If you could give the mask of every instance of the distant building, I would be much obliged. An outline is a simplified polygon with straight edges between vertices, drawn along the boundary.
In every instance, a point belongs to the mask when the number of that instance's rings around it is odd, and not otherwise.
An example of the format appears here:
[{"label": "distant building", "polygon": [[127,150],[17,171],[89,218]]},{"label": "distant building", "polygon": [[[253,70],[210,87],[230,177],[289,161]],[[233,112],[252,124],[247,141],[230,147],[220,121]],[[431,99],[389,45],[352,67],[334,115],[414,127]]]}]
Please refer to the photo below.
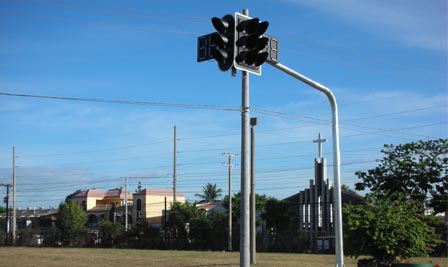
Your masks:
[{"label": "distant building", "polygon": [[[125,218],[125,206],[126,200],[128,207],[132,205],[132,195],[128,194],[126,199],[125,193],[123,188],[118,188],[105,191],[94,189],[90,189],[76,193],[70,200],[81,206],[86,213],[88,218],[87,225],[89,227],[95,227],[103,218],[109,218],[111,211],[112,213],[113,221],[117,221],[124,222]],[[133,221],[130,213],[131,209],[128,209],[128,215],[129,221]]]},{"label": "distant building", "polygon": [[[143,189],[133,194],[132,197],[133,201],[132,214],[136,221],[139,220],[146,220],[149,224],[158,225],[162,225],[162,217],[164,216],[165,210],[169,210],[173,202],[173,191],[170,189]],[[176,195],[176,201],[179,203],[185,203],[185,195],[178,193]]]},{"label": "distant building", "polygon": [[199,203],[201,204],[196,204],[196,208],[200,209],[205,210],[206,214],[209,215],[218,212],[227,212],[227,209],[221,204],[223,203]]},{"label": "distant building", "polygon": [[[30,207],[26,209],[22,209],[18,208],[16,211],[17,219],[17,233],[18,237],[16,241],[18,245],[33,245],[37,246],[43,244],[44,239],[52,239],[55,234],[55,225],[58,209],[53,207],[47,209],[42,207],[40,208]],[[11,242],[11,233],[10,224],[12,216],[12,212],[13,211],[9,210],[9,220],[8,227],[6,227],[6,212],[0,213],[0,229],[7,229],[9,242]],[[39,234],[32,235],[32,241],[22,235],[23,231],[31,228],[35,229],[39,229]],[[0,231],[0,244],[4,244],[5,240],[5,235],[4,231]]]}]

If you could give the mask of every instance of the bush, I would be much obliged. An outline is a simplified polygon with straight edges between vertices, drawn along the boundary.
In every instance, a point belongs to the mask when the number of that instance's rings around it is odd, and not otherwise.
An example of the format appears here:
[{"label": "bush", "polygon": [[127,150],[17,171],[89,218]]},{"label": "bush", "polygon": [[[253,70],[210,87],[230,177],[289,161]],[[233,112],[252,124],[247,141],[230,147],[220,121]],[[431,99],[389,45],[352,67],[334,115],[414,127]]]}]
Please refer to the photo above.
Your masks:
[{"label": "bush", "polygon": [[364,204],[359,206],[347,205],[343,208],[346,221],[344,235],[345,233],[347,252],[350,256],[371,255],[378,265],[378,263],[389,265],[395,261],[397,257],[406,258],[427,256],[434,246],[440,241],[431,228],[422,220],[422,216],[418,214],[419,206],[403,198],[393,201],[388,199],[376,198],[375,194],[372,196],[367,197]]}]

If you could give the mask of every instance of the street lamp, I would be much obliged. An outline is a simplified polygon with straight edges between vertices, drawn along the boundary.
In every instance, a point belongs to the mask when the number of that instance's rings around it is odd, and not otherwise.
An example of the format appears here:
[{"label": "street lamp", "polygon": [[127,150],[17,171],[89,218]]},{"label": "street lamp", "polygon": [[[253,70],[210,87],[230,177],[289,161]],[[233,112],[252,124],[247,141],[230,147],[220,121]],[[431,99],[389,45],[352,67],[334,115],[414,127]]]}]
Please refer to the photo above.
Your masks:
[{"label": "street lamp", "polygon": [[250,119],[251,131],[251,171],[250,206],[250,229],[250,251],[251,249],[250,256],[251,264],[256,264],[256,203],[255,180],[255,131],[254,126],[258,125],[258,120],[257,116]]}]

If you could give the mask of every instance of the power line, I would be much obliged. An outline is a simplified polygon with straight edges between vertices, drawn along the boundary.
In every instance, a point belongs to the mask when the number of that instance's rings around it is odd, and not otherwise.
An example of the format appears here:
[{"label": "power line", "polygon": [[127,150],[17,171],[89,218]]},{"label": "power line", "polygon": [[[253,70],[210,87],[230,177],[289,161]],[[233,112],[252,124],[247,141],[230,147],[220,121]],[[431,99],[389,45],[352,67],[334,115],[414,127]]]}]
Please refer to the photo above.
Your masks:
[{"label": "power line", "polygon": [[[56,100],[75,101],[91,102],[104,103],[149,106],[156,106],[174,108],[206,109],[229,111],[240,111],[240,107],[221,106],[204,104],[193,104],[175,103],[153,102],[140,101],[120,100],[101,99],[93,98],[67,97],[56,96],[23,94],[0,92],[0,95],[16,97],[20,97],[35,98]],[[253,112],[268,115],[282,117],[290,119],[304,120],[316,122],[321,122],[315,124],[329,124],[330,120],[307,116],[302,116],[275,111],[253,108]],[[443,107],[445,105],[440,105],[435,107],[427,107],[405,111],[385,114],[376,116],[390,116],[435,108]],[[345,124],[354,127],[387,132],[394,132],[400,130],[390,130],[357,125]],[[390,137],[399,138],[409,140],[405,138],[392,136],[387,136]],[[360,120],[364,118],[359,118],[355,120]],[[344,126],[343,121],[340,126]]]},{"label": "power line", "polygon": [[325,47],[326,49],[337,50],[339,53],[341,50],[345,53],[364,62],[367,60],[373,62],[378,62],[382,64],[386,64],[396,66],[404,70],[431,73],[435,71],[434,66],[428,65],[423,65],[418,63],[412,62],[404,62],[402,59],[381,53],[368,51],[361,49],[347,46],[346,44],[341,44],[331,40],[325,40],[320,38],[316,38],[302,33],[300,35],[291,33],[283,33],[290,37],[285,37],[292,41],[300,39],[301,40],[300,44],[303,44],[303,40],[306,43],[312,43],[312,47],[315,48],[317,43],[319,47]]},{"label": "power line", "polygon": [[159,141],[148,143],[131,145],[116,147],[107,148],[91,150],[79,151],[69,152],[63,153],[45,154],[27,155],[21,157],[28,158],[38,158],[47,157],[72,155],[81,154],[85,154],[92,153],[109,151],[120,150],[131,148],[148,146],[170,142],[171,141],[165,140],[161,141]]},{"label": "power line", "polygon": [[177,103],[155,102],[140,101],[120,100],[104,99],[92,98],[70,97],[54,96],[42,95],[20,94],[14,93],[0,92],[0,95],[6,96],[19,97],[35,98],[57,100],[75,101],[90,102],[104,103],[115,104],[134,105],[149,106],[154,106],[174,108],[202,109],[206,109],[228,111],[240,111],[239,107],[224,106],[201,104],[187,104]]},{"label": "power line", "polygon": [[376,115],[367,116],[356,118],[345,120],[343,120],[343,123],[352,121],[361,120],[365,120],[374,118],[385,117],[400,115],[408,113],[411,113],[423,111],[447,107],[447,105],[437,105],[439,106],[424,107],[407,110],[400,111],[396,112],[380,114]]},{"label": "power line", "polygon": [[182,35],[193,35],[197,36],[201,33],[184,31],[179,30],[163,29],[157,27],[137,26],[118,24],[108,23],[102,22],[73,19],[64,18],[48,16],[23,13],[21,13],[10,11],[0,10],[1,13],[5,13],[11,15],[22,17],[28,17],[37,19],[41,19],[53,21],[58,21],[63,22],[74,23],[86,25],[93,25],[103,27],[112,28],[129,29],[139,31],[147,31],[165,33],[175,34]]},{"label": "power line", "polygon": [[[56,0],[46,1],[52,3],[52,4],[40,2],[26,2],[15,0],[2,0],[4,1],[13,2],[17,4],[26,5],[32,5],[53,8],[70,10],[81,11],[98,14],[112,15],[118,17],[127,17],[140,18],[148,20],[154,20],[170,22],[197,24],[195,25],[204,24],[205,17],[189,16],[180,14],[166,13],[162,13],[158,12],[142,10],[124,7],[114,7],[106,5],[101,5],[89,3],[89,4],[78,2],[72,1]],[[184,18],[181,20],[178,18]]]}]

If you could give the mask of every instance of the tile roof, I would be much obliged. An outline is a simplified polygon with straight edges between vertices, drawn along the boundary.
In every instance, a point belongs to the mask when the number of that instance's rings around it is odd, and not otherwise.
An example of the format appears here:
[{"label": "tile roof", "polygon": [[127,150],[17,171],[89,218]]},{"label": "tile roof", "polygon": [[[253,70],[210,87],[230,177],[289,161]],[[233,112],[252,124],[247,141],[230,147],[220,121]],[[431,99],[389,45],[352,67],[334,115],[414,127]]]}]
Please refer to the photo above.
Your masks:
[{"label": "tile roof", "polygon": [[[105,192],[105,194],[104,198],[116,198],[125,199],[125,193],[123,189],[122,188],[118,188],[116,189],[109,189],[109,190]],[[132,199],[132,194],[128,194],[128,199]]]},{"label": "tile roof", "polygon": [[105,192],[101,190],[95,189],[89,189],[80,192],[74,195],[73,197],[96,197],[103,198],[105,196]]},{"label": "tile roof", "polygon": [[[160,189],[150,188],[146,189],[146,188],[142,190],[133,194],[134,195],[147,195],[166,196],[171,196],[173,195],[173,191],[170,189]],[[180,193],[177,192],[176,195],[178,197],[184,197],[184,195]]]}]

